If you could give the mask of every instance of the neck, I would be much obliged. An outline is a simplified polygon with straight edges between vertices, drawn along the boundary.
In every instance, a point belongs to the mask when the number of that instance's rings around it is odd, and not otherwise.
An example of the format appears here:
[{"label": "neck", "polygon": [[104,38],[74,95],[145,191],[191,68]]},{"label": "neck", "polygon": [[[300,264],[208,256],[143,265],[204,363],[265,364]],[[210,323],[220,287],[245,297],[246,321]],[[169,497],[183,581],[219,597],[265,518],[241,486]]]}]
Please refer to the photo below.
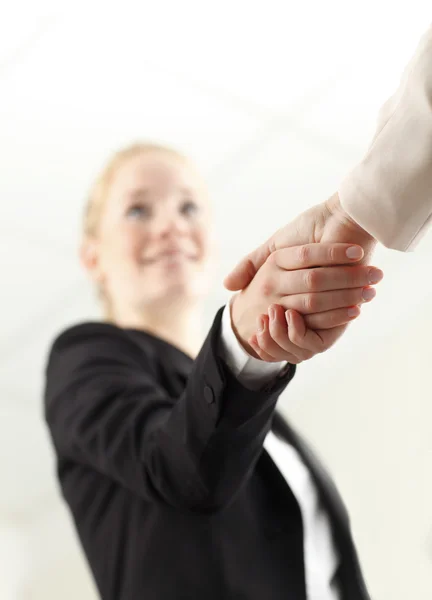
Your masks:
[{"label": "neck", "polygon": [[142,311],[136,311],[125,312],[120,315],[115,315],[114,321],[119,327],[143,330],[154,335],[175,346],[193,358],[197,356],[203,342],[203,313],[201,304],[189,301],[179,301],[147,307]]}]

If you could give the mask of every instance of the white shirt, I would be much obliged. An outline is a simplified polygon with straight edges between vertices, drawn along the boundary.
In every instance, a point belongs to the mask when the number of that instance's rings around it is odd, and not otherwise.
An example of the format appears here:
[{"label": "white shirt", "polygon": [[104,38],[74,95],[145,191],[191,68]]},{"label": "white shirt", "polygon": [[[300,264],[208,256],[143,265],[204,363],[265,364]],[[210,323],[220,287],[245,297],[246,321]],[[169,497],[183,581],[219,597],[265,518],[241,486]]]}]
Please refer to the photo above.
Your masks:
[{"label": "white shirt", "polygon": [[[339,563],[339,557],[333,538],[329,518],[322,504],[311,474],[294,447],[278,438],[270,431],[265,440],[264,447],[286,480],[300,507],[303,522],[304,540],[304,557],[307,600],[340,600],[340,595],[335,583],[331,583]],[[251,389],[258,389],[273,379],[287,363],[268,363],[251,357],[239,343],[232,328],[229,307],[225,307],[222,319],[221,340],[221,351],[224,359],[230,369],[242,384]]]}]

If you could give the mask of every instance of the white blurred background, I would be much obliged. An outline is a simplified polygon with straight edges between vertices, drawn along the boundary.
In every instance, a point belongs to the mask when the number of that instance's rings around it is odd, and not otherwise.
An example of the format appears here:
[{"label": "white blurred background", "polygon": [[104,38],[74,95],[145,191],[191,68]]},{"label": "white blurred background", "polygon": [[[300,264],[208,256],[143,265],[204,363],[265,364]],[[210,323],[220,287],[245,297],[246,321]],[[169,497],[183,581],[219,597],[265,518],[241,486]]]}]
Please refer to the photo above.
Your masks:
[{"label": "white blurred background", "polygon": [[[219,278],[208,308],[208,323],[227,296],[221,285],[222,277],[241,256],[313,203],[326,199],[364,152],[373,133],[378,108],[396,86],[403,68],[432,17],[424,0],[396,3],[384,0],[358,2],[271,0],[256,4],[246,0],[176,0],[90,2],[86,3],[9,0],[0,3],[0,248],[2,280],[0,306],[0,600],[95,600],[96,596],[67,513],[57,493],[53,459],[42,417],[41,398],[44,365],[49,344],[59,329],[77,321],[99,316],[93,292],[79,267],[76,253],[83,202],[92,179],[111,152],[124,144],[140,139],[171,144],[193,156],[207,177],[214,200],[221,251]],[[361,558],[374,600],[430,600],[432,594],[432,438],[431,433],[432,233],[415,253],[403,254],[379,248],[374,262],[387,274],[376,299],[333,350],[303,365],[281,401],[284,410],[309,438],[330,467],[350,509]]]}]

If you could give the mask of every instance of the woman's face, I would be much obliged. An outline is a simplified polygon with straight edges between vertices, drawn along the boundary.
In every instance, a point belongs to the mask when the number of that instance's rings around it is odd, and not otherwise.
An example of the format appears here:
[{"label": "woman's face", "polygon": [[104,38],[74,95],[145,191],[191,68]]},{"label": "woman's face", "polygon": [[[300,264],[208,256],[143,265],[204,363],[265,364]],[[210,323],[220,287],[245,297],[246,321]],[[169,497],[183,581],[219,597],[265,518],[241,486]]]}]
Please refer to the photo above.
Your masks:
[{"label": "woman's face", "polygon": [[209,209],[207,197],[200,179],[191,166],[184,160],[163,152],[147,152],[130,159],[119,168],[113,177],[102,213],[98,239],[95,246],[96,278],[115,307],[120,310],[143,310],[153,304],[157,307],[179,299],[196,299],[207,292],[209,279],[208,264],[210,256]]}]

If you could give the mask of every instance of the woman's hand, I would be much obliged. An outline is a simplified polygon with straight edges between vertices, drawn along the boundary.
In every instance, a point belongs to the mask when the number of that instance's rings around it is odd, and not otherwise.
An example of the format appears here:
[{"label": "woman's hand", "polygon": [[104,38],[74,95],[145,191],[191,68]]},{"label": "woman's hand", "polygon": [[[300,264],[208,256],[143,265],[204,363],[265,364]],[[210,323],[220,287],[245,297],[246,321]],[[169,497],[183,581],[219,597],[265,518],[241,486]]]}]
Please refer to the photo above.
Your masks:
[{"label": "woman's hand", "polygon": [[304,317],[294,310],[285,310],[281,305],[273,305],[269,307],[268,314],[263,314],[257,319],[257,331],[249,340],[249,344],[257,357],[266,362],[277,362],[286,361],[292,364],[298,364],[329,348],[318,331],[324,329],[340,328],[340,335],[348,323],[357,318],[361,312],[358,306],[334,310]]},{"label": "woman's hand", "polygon": [[[354,264],[363,258],[363,252],[360,247],[339,243],[320,243],[282,249],[272,253],[267,259],[247,288],[236,295],[233,300],[231,313],[234,332],[242,345],[252,356],[257,356],[250,341],[256,332],[257,317],[268,313],[269,305],[278,304],[286,310],[294,309],[307,317],[308,343],[312,333],[316,343],[304,350],[306,358],[310,358],[312,353],[322,352],[332,346],[346,328],[345,324],[339,324],[341,316],[340,309],[347,309],[371,300],[376,292],[369,286],[380,281],[383,275],[381,271],[369,266],[358,266]],[[286,351],[295,354],[295,345],[290,341],[286,341],[290,345]],[[350,258],[355,253],[347,252],[351,247],[358,251],[356,257]],[[315,331],[308,332],[315,323]]]}]

